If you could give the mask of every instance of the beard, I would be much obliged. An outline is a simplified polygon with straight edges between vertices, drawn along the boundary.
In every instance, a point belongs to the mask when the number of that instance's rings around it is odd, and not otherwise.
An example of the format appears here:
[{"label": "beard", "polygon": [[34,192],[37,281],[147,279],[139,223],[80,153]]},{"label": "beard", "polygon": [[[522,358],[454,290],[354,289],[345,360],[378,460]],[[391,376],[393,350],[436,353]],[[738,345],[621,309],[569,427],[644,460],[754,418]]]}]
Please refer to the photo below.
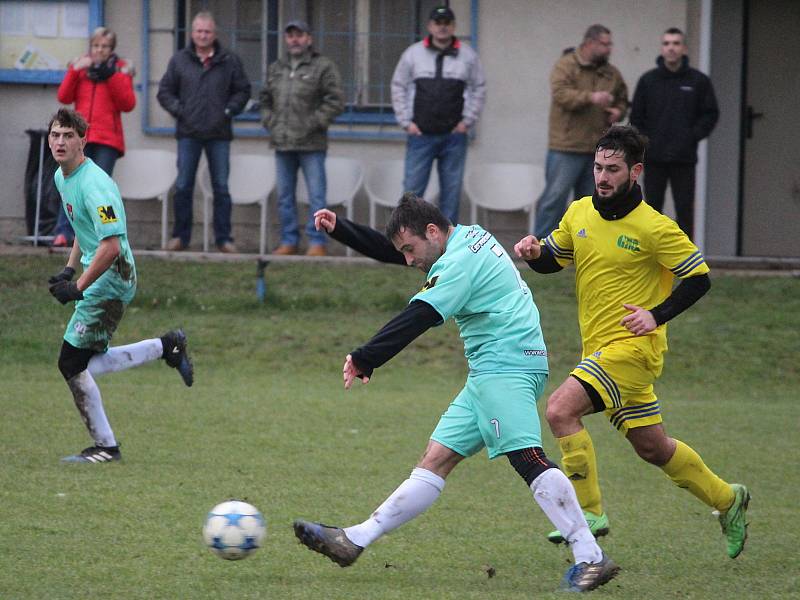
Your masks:
[{"label": "beard", "polygon": [[608,196],[601,196],[598,188],[597,192],[597,197],[601,204],[606,205],[611,205],[625,197],[630,191],[632,183],[628,182],[622,184],[614,190],[612,194]]}]

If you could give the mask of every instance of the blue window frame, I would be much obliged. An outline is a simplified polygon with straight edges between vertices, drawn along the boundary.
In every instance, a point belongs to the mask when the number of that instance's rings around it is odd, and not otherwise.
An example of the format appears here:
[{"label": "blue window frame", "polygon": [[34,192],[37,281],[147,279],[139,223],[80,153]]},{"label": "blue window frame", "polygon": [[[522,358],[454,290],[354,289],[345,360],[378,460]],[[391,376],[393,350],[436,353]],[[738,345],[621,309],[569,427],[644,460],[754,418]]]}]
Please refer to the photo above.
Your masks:
[{"label": "blue window frame", "polygon": [[[428,14],[441,0],[269,0],[174,0],[166,11],[164,2],[143,1],[143,68],[141,88],[147,101],[142,106],[142,124],[144,132],[152,134],[174,134],[174,127],[155,99],[155,93],[170,56],[156,55],[156,48],[162,49],[169,45],[173,52],[185,46],[191,26],[191,16],[200,10],[210,10],[215,16],[219,41],[241,57],[253,88],[253,101],[257,100],[269,65],[284,52],[282,24],[292,19],[304,19],[311,25],[315,48],[333,60],[341,71],[347,109],[335,122],[328,134],[333,138],[404,138],[405,134],[397,127],[392,109],[389,84],[396,64],[405,48],[424,37]],[[470,13],[460,18],[457,33],[473,45],[477,45],[478,0],[461,0],[456,11]],[[267,132],[260,126],[258,110],[252,109],[235,118],[235,135],[241,137],[267,137]]]},{"label": "blue window frame", "polygon": [[[60,84],[66,73],[66,69],[32,69],[0,68],[0,83],[47,84]],[[53,9],[60,8],[56,5],[85,4],[88,8],[88,27],[86,33],[86,41],[90,36],[92,31],[103,24],[104,20],[103,5],[103,0],[41,0],[36,3],[24,3],[30,6],[37,4],[53,4]],[[23,2],[11,2],[7,0],[0,0],[0,10],[4,9],[2,4],[11,5],[23,5]],[[31,42],[35,41],[37,37],[31,36]],[[64,59],[69,61],[74,56],[69,56]],[[48,36],[50,40],[59,39]],[[84,48],[89,43],[84,41]],[[8,35],[7,39],[13,37]]]}]

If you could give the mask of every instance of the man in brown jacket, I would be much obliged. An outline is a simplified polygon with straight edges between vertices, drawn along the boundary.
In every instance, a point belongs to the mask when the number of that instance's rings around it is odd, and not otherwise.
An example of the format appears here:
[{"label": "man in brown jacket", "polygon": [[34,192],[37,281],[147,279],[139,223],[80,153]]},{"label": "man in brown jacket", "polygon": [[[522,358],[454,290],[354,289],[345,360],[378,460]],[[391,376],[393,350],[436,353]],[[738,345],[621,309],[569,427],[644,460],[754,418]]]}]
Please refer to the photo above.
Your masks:
[{"label": "man in brown jacket", "polygon": [[596,140],[600,138],[609,126],[618,121],[625,115],[628,104],[627,88],[620,71],[608,62],[612,46],[610,29],[596,23],[588,28],[579,48],[566,50],[554,67],[550,78],[552,95],[549,120],[549,138],[545,169],[546,173],[545,189],[537,203],[534,235],[542,240],[556,228],[565,211],[570,192],[574,189],[573,199],[591,195],[594,189],[593,164]]},{"label": "man in brown jacket", "polygon": [[314,212],[326,207],[326,185],[325,162],[328,140],[327,129],[344,108],[344,98],[338,69],[330,59],[314,51],[310,29],[305,21],[295,20],[288,23],[284,30],[287,55],[276,61],[269,67],[266,85],[260,95],[262,124],[269,130],[271,145],[275,150],[276,175],[279,217],[281,224],[281,241],[274,253],[282,255],[296,254],[298,248],[299,232],[295,195],[298,172],[301,168],[306,181],[310,203],[309,215],[305,229],[308,240],[307,255],[322,256],[326,254],[326,235],[314,227]]}]

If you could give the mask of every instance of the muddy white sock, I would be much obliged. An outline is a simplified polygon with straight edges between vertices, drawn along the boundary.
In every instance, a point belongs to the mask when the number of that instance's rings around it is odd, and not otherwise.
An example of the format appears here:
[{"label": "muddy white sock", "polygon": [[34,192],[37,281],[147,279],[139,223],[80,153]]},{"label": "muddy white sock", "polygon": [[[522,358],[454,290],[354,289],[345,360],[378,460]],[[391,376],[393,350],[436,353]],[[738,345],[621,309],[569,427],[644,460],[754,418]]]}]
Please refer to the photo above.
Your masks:
[{"label": "muddy white sock", "polygon": [[105,413],[99,389],[94,379],[88,370],[85,370],[66,381],[72,393],[75,404],[91,436],[97,445],[107,447],[118,446]]},{"label": "muddy white sock", "polygon": [[372,514],[369,519],[360,524],[344,529],[346,536],[354,543],[361,547],[365,547],[383,535],[397,528],[422,513],[435,502],[443,489],[445,483],[444,479],[432,472],[421,468],[415,468],[410,475]]},{"label": "muddy white sock", "polygon": [[88,363],[88,370],[94,377],[107,373],[121,371],[147,363],[161,358],[163,353],[162,341],[158,338],[154,338],[118,347],[110,347],[107,352],[100,354],[95,354]]},{"label": "muddy white sock", "polygon": [[534,498],[550,520],[568,542],[574,556],[575,562],[597,563],[602,560],[602,552],[587,524],[584,517],[572,484],[562,471],[552,468],[539,475],[530,485]]}]

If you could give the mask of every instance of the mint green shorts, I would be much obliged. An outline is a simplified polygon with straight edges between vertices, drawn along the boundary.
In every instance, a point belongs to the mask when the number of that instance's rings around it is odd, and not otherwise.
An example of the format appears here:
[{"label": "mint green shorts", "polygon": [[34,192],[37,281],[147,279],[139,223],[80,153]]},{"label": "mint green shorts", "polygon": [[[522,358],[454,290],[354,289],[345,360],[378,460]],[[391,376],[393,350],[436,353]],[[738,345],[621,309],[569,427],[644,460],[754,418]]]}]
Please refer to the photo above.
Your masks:
[{"label": "mint green shorts", "polygon": [[74,312],[66,328],[63,339],[76,348],[86,349],[102,352],[107,351],[111,339],[122,318],[126,307],[135,295],[136,287],[135,283],[122,285],[113,274],[108,271],[84,292],[84,299],[76,302]]},{"label": "mint green shorts", "polygon": [[542,446],[540,421],[537,410],[537,399],[542,395],[547,379],[547,373],[524,373],[513,372],[476,374],[468,376],[465,386],[445,411],[430,438],[463,456],[469,457],[486,447],[490,459],[518,449]]}]

